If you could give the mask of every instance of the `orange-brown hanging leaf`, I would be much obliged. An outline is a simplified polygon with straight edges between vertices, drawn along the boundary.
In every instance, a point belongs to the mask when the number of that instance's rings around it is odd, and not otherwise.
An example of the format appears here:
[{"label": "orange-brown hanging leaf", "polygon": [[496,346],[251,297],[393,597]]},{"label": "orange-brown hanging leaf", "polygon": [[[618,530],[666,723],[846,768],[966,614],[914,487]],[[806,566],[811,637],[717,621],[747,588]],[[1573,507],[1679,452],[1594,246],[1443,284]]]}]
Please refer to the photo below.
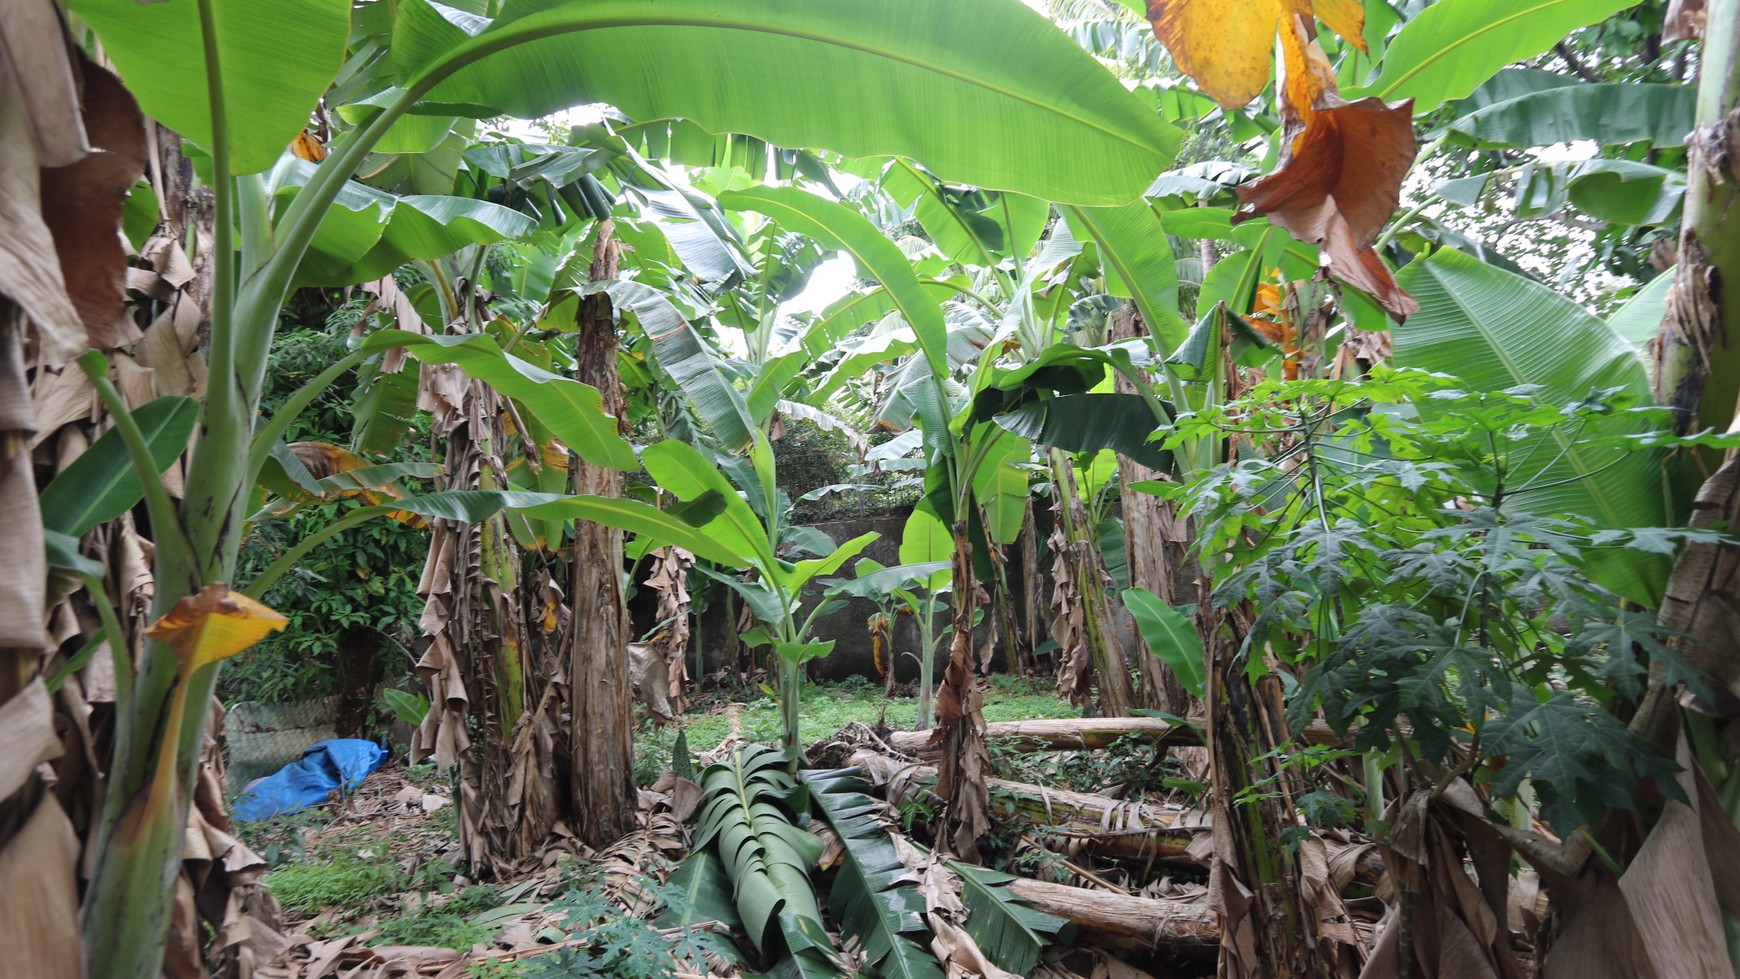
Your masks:
[{"label": "orange-brown hanging leaf", "polygon": [[168,613],[149,626],[146,637],[169,645],[181,662],[184,675],[245,650],[270,633],[284,628],[287,619],[276,611],[244,595],[231,592],[226,584],[215,583],[205,587],[201,592],[181,598]]},{"label": "orange-brown hanging leaf", "polygon": [[1147,13],[1156,35],[1181,70],[1195,80],[1199,88],[1227,109],[1244,106],[1264,90],[1272,71],[1274,37],[1283,17],[1316,17],[1360,50],[1367,49],[1363,38],[1364,10],[1359,0],[1150,0]]},{"label": "orange-brown hanging leaf", "polygon": [[1290,317],[1282,305],[1282,294],[1280,286],[1273,282],[1262,282],[1256,288],[1252,313],[1242,317],[1248,326],[1270,343],[1279,345],[1284,342],[1290,330]]},{"label": "orange-brown hanging leaf", "polygon": [[[1417,301],[1399,288],[1372,244],[1398,206],[1401,186],[1418,149],[1412,127],[1412,100],[1387,105],[1376,97],[1347,102],[1339,97],[1315,41],[1305,36],[1305,25],[1296,21],[1284,36],[1286,72],[1281,109],[1286,128],[1278,170],[1237,190],[1241,201],[1253,208],[1234,219],[1264,215],[1298,239],[1322,245],[1332,275],[1374,297],[1392,316],[1402,320],[1418,310]],[[1293,101],[1309,97],[1309,104]]]},{"label": "orange-brown hanging leaf", "polygon": [[1287,283],[1263,282],[1257,286],[1252,315],[1241,317],[1251,329],[1281,351],[1283,363],[1283,379],[1298,380],[1302,348],[1297,320],[1297,295]]},{"label": "orange-brown hanging leaf", "polygon": [[[317,496],[294,486],[280,487],[286,497],[300,503],[318,503],[347,498],[357,498],[370,505],[379,505],[404,498],[404,494],[395,482],[390,480],[371,480],[353,476],[334,481],[338,485]],[[370,466],[368,461],[342,447],[326,443],[303,441],[288,444],[287,448],[297,457],[315,480],[322,480]],[[427,524],[424,518],[408,511],[395,511],[387,515],[393,519],[419,529]]]},{"label": "orange-brown hanging leaf", "polygon": [[299,133],[291,145],[291,150],[294,155],[308,162],[319,163],[326,158],[328,152],[317,136],[305,129]]},{"label": "orange-brown hanging leaf", "polygon": [[364,460],[340,446],[312,441],[288,443],[287,447],[301,461],[315,480],[323,479],[339,473],[359,468],[368,464]]}]

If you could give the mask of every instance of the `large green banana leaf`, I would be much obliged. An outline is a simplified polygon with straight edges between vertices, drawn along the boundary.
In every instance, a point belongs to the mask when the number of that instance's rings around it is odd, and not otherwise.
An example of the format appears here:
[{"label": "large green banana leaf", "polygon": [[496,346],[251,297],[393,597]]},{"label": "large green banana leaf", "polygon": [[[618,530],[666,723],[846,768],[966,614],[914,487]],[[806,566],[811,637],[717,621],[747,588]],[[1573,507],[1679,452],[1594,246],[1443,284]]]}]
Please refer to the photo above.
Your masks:
[{"label": "large green banana leaf", "polygon": [[1638,347],[1640,352],[1649,342],[1657,337],[1666,311],[1666,299],[1678,266],[1657,276],[1636,292],[1627,303],[1608,316],[1607,323],[1616,333]]},{"label": "large green banana leaf", "polygon": [[667,439],[643,449],[642,461],[660,488],[673,494],[680,500],[691,503],[707,498],[722,504],[720,511],[701,524],[700,529],[719,544],[742,557],[736,564],[751,563],[762,569],[778,567],[778,561],[770,545],[766,528],[750,505],[715,464],[693,447],[680,441]]},{"label": "large green banana leaf", "polygon": [[829,909],[845,937],[858,940],[871,975],[893,979],[943,979],[945,973],[935,956],[910,935],[928,941],[929,931],[923,919],[926,903],[923,895],[910,879],[889,835],[888,827],[877,818],[880,804],[868,794],[870,787],[860,776],[860,768],[800,772],[800,779],[811,790],[811,798],[841,838],[843,852],[829,897]]},{"label": "large green banana leaf", "polygon": [[1677,223],[1687,181],[1682,172],[1638,161],[1595,158],[1586,160],[1546,162],[1525,164],[1517,176],[1516,212],[1522,218],[1553,213],[1570,204],[1591,217],[1615,223],[1639,225],[1671,225]]},{"label": "large green banana leaf", "polygon": [[759,187],[720,195],[720,203],[726,207],[756,211],[770,217],[789,230],[808,235],[827,248],[843,250],[853,258],[863,273],[883,283],[897,308],[913,328],[924,353],[934,370],[945,373],[948,368],[946,326],[941,307],[933,296],[924,289],[907,258],[896,245],[859,213],[843,205],[793,187]]},{"label": "large green banana leaf", "polygon": [[425,364],[455,364],[469,376],[485,382],[529,410],[571,450],[592,462],[630,471],[638,466],[632,446],[617,433],[615,420],[603,413],[600,393],[591,386],[559,376],[502,351],[492,338],[483,335],[427,336],[399,330],[383,330],[369,336],[361,345],[365,351],[404,347],[409,355]]},{"label": "large green banana leaf", "polygon": [[1202,639],[1188,614],[1191,606],[1169,606],[1144,588],[1133,587],[1123,590],[1123,601],[1151,650],[1179,679],[1185,690],[1195,696],[1203,697],[1205,689],[1205,653]]},{"label": "large green banana leaf", "polygon": [[1599,22],[1635,4],[1639,0],[1439,0],[1410,20],[1387,46],[1380,78],[1361,90],[1347,95],[1376,95],[1388,101],[1413,98],[1416,115],[1430,111],[1445,102],[1466,97],[1504,67],[1546,51],[1572,31]]},{"label": "large green banana leaf", "polygon": [[962,883],[961,901],[968,911],[965,930],[996,965],[1018,975],[1030,975],[1037,965],[1040,952],[1055,941],[1068,939],[1074,927],[1068,920],[1036,910],[1015,896],[1005,885],[1016,879],[1011,875],[958,862],[951,861],[948,866],[960,876]]},{"label": "large green banana leaf", "polygon": [[1601,144],[1622,144],[1646,140],[1660,147],[1680,146],[1694,126],[1695,92],[1691,85],[1617,83],[1564,86],[1533,92],[1475,110],[1451,123],[1448,130],[1476,148],[1528,148],[1587,139]]},{"label": "large green banana leaf", "polygon": [[[500,242],[527,235],[537,224],[524,214],[491,202],[463,197],[417,195],[397,196],[351,180],[344,185],[319,228],[296,275],[302,285],[346,285],[377,280],[410,260],[440,258],[468,245]],[[314,164],[286,155],[270,175],[274,196],[290,201],[314,174]]]},{"label": "large green banana leaf", "polygon": [[[312,107],[336,77],[345,58],[350,24],[350,0],[207,0],[216,26],[214,36],[229,127],[230,168],[233,173],[253,173],[269,169],[308,122]],[[108,56],[145,113],[210,153],[213,149],[213,126],[205,50],[200,33],[200,4],[190,0],[145,4],[130,0],[72,0],[70,10],[96,31]]]},{"label": "large green banana leaf", "polygon": [[883,190],[903,208],[910,208],[939,251],[949,259],[970,266],[993,269],[1006,259],[1021,259],[1033,248],[1044,229],[1051,209],[1045,201],[1014,194],[985,195],[979,192],[960,192],[948,187],[907,161],[897,160],[890,164],[881,181]]},{"label": "large green banana leaf", "polygon": [[[662,0],[524,0],[494,21],[420,0],[401,2],[391,52],[406,88],[428,93],[432,114],[537,116],[576,104],[607,101],[642,119],[684,116],[715,132],[744,131],[785,146],[821,146],[852,156],[896,154],[916,158],[945,179],[1065,201],[1107,205],[1134,198],[1172,157],[1179,135],[1047,20],[1016,0],[905,0],[872,4],[799,0]],[[349,0],[211,0],[233,172],[268,169],[307,121],[310,108],[336,77],[345,57],[350,10]],[[189,0],[145,5],[130,0],[74,0],[73,11],[93,27],[145,111],[210,150],[214,125],[200,27],[200,5]],[[937,118],[938,125],[910,126],[918,112]]]},{"label": "large green banana leaf", "polygon": [[1159,425],[1149,404],[1140,395],[1109,393],[1066,394],[1029,402],[1011,411],[993,416],[996,425],[1036,443],[1072,452],[1093,452],[1110,449],[1152,469],[1168,472],[1172,467],[1171,453],[1160,448],[1159,443],[1148,440]]},{"label": "large green banana leaf", "polygon": [[868,4],[833,0],[589,0],[520,0],[493,21],[417,0],[401,3],[392,54],[407,89],[429,88],[429,101],[466,107],[474,114],[536,116],[583,102],[609,102],[638,120],[682,116],[714,132],[747,132],[781,146],[818,146],[850,156],[902,155],[916,159],[945,180],[1076,203],[1112,204],[1135,198],[1173,155],[1179,135],[1048,20],[1016,0],[898,0]]},{"label": "large green banana leaf", "polygon": [[1161,212],[1145,199],[1114,208],[1067,207],[1066,214],[1078,239],[1095,243],[1111,295],[1133,299],[1165,357],[1183,342],[1188,329],[1178,315],[1177,273],[1168,238],[1162,225]]},{"label": "large green banana leaf", "polygon": [[306,553],[343,530],[373,518],[405,512],[463,523],[479,523],[507,509],[534,520],[551,521],[587,520],[631,532],[664,544],[675,545],[725,567],[744,567],[751,562],[674,514],[635,500],[609,497],[578,496],[511,490],[454,490],[416,496],[353,509],[318,532],[300,540],[247,585],[246,594],[257,599]]},{"label": "large green banana leaf", "polygon": [[808,874],[823,851],[821,840],[796,826],[787,803],[801,789],[786,769],[786,754],[763,745],[749,745],[700,773],[703,801],[696,818],[695,850],[713,847],[732,881],[738,913],[752,942],[765,957],[786,954],[797,961],[782,965],[800,975],[828,975],[827,967],[834,954]]},{"label": "large green banana leaf", "polygon": [[[1407,265],[1398,275],[1398,284],[1419,299],[1422,311],[1391,331],[1396,364],[1456,376],[1473,391],[1502,391],[1521,385],[1538,385],[1539,396],[1549,404],[1568,404],[1586,399],[1593,390],[1618,389],[1647,400],[1651,394],[1647,374],[1630,344],[1577,303],[1544,286],[1446,248]],[[1672,526],[1678,512],[1674,495],[1665,485],[1660,455],[1578,445],[1561,429],[1537,437],[1543,445],[1514,447],[1512,457],[1540,460],[1515,477],[1527,480],[1508,505],[1537,515],[1575,514],[1606,529]],[[1586,567],[1596,581],[1626,597],[1653,607],[1660,600],[1668,569],[1667,559],[1630,550],[1591,556]],[[1599,436],[1650,431],[1656,424],[1630,414],[1616,414],[1591,433]]]}]

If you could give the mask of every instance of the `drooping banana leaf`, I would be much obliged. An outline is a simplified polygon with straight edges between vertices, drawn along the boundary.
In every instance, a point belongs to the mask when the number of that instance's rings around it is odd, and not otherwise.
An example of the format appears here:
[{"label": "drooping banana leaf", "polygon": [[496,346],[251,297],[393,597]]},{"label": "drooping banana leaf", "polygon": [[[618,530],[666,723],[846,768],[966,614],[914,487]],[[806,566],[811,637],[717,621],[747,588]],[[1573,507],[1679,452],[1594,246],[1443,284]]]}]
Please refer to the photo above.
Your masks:
[{"label": "drooping banana leaf", "polygon": [[1480,149],[1507,148],[1521,149],[1587,140],[1606,145],[1648,141],[1659,147],[1680,146],[1694,126],[1694,88],[1688,85],[1664,84],[1608,83],[1557,87],[1525,94],[1475,110],[1450,124],[1449,129],[1459,140]]},{"label": "drooping banana leaf", "polygon": [[[263,5],[250,0],[213,0],[214,41],[230,125],[228,141],[234,173],[254,173],[270,168],[308,122],[310,109],[333,82],[344,62],[350,29],[350,4],[344,0],[290,0]],[[202,4],[182,2],[142,5],[129,0],[79,0],[71,10],[97,33],[128,88],[146,113],[211,154],[213,148],[212,97],[208,94],[206,60],[199,27]]]},{"label": "drooping banana leaf", "polygon": [[1651,280],[1639,290],[1621,307],[1608,316],[1607,324],[1615,333],[1637,346],[1641,357],[1645,346],[1658,335],[1666,309],[1666,299],[1677,270],[1677,266]]},{"label": "drooping banana leaf", "polygon": [[[903,0],[873,4],[815,3],[804,0],[663,0],[655,5],[629,0],[530,0],[511,4],[494,20],[418,0],[401,4],[392,53],[406,88],[419,89],[435,82],[426,99],[475,114],[535,117],[579,103],[606,101],[639,120],[683,117],[713,133],[746,132],[779,146],[816,146],[854,157],[897,154],[918,160],[941,179],[1076,203],[1113,204],[1134,198],[1174,153],[1179,134],[1042,16],[1014,0]],[[927,113],[946,125],[914,127],[908,116],[911,93],[922,92]],[[1019,133],[1023,151],[986,153]]]},{"label": "drooping banana leaf", "polygon": [[696,817],[695,849],[712,848],[718,855],[733,886],[736,908],[751,941],[764,957],[779,959],[778,969],[794,970],[791,974],[809,976],[830,975],[835,955],[822,921],[819,903],[808,876],[822,853],[822,841],[797,826],[792,811],[805,808],[805,794],[787,770],[785,753],[763,745],[749,745],[702,772],[703,803]]},{"label": "drooping banana leaf", "polygon": [[359,454],[374,455],[389,453],[403,444],[416,418],[419,371],[414,368],[393,373],[374,371],[356,402],[352,435],[353,446]]},{"label": "drooping banana leaf", "polygon": [[711,199],[673,179],[661,168],[628,148],[627,157],[636,167],[633,175],[642,186],[630,183],[627,192],[643,200],[643,212],[653,219],[687,269],[710,288],[723,290],[736,285],[754,272],[744,251],[744,244],[734,228]]},{"label": "drooping banana leaf", "polygon": [[740,929],[742,924],[733,901],[730,880],[718,855],[713,850],[695,849],[673,870],[667,884],[681,896],[680,901],[667,904],[657,920],[661,927],[688,927],[711,921],[719,922],[733,929]]},{"label": "drooping banana leaf", "polygon": [[651,342],[660,367],[678,387],[726,450],[736,451],[750,443],[754,424],[743,395],[723,372],[721,359],[663,292],[632,279],[593,283],[576,290],[582,294],[595,291],[605,292],[617,308],[632,313]]},{"label": "drooping banana leaf", "polygon": [[994,416],[996,424],[1035,443],[1074,452],[1092,452],[1109,448],[1149,468],[1166,471],[1172,467],[1171,454],[1148,440],[1158,424],[1148,403],[1140,395],[1109,393],[1082,393],[1032,401],[1012,411]]},{"label": "drooping banana leaf", "polygon": [[925,900],[906,872],[883,823],[877,816],[879,804],[867,794],[870,787],[860,776],[859,768],[799,772],[803,783],[809,787],[812,799],[842,840],[843,852],[829,899],[830,911],[846,937],[857,939],[865,955],[865,964],[875,976],[905,979],[940,979],[945,974],[936,959],[920,942],[930,935],[923,919]]},{"label": "drooping banana leaf", "polygon": [[535,415],[572,450],[592,462],[628,471],[638,464],[632,446],[617,433],[616,421],[603,413],[601,396],[594,387],[559,376],[502,351],[493,339],[485,335],[426,336],[399,330],[383,330],[369,336],[361,346],[368,351],[404,347],[409,355],[426,364],[455,364],[469,376],[487,383]]},{"label": "drooping banana leaf", "polygon": [[[499,204],[465,197],[422,195],[398,196],[352,180],[344,185],[320,226],[295,276],[301,285],[346,285],[379,279],[410,260],[440,258],[468,245],[504,242],[530,233],[536,226],[534,219]],[[270,174],[271,193],[288,204],[314,176],[315,164],[287,155]]]},{"label": "drooping banana leaf", "polygon": [[1164,356],[1182,344],[1188,328],[1178,315],[1177,270],[1159,210],[1146,199],[1115,208],[1068,207],[1065,212],[1078,240],[1095,242],[1111,295],[1133,300]]},{"label": "drooping banana leaf", "polygon": [[[1502,391],[1521,385],[1535,385],[1546,403],[1566,405],[1587,398],[1592,390],[1618,389],[1648,403],[1650,390],[1647,373],[1628,342],[1577,303],[1543,285],[1493,267],[1452,249],[1441,249],[1406,266],[1398,275],[1398,284],[1421,301],[1421,312],[1391,331],[1396,365],[1450,374],[1475,391]],[[1669,485],[1658,452],[1593,448],[1573,441],[1563,427],[1536,437],[1541,445],[1518,444],[1510,449],[1512,458],[1537,460],[1525,471],[1511,475],[1516,484],[1508,506],[1538,515],[1571,514],[1587,518],[1605,530],[1671,526],[1679,512],[1680,490]],[[1629,552],[1592,554],[1585,567],[1596,582],[1652,608],[1660,599],[1669,566],[1666,557]],[[1616,413],[1591,429],[1595,436],[1648,432],[1659,426],[1634,414]]]},{"label": "drooping banana leaf", "polygon": [[1127,588],[1123,593],[1123,600],[1151,650],[1179,679],[1184,688],[1193,695],[1202,697],[1205,687],[1205,659],[1203,642],[1195,626],[1186,613],[1190,606],[1169,606],[1144,588]]},{"label": "drooping banana leaf", "polygon": [[1018,975],[1030,975],[1036,966],[1041,950],[1056,942],[1068,942],[1074,924],[1065,919],[1038,911],[1014,895],[1005,885],[1016,879],[1011,875],[951,860],[948,867],[959,875],[963,884],[961,900],[968,912],[965,930],[996,965]]},{"label": "drooping banana leaf", "polygon": [[1349,97],[1375,95],[1389,102],[1412,97],[1416,114],[1425,113],[1447,101],[1464,98],[1506,66],[1545,52],[1575,29],[1597,23],[1619,11],[1635,5],[1638,0],[1532,0],[1526,4],[1508,0],[1441,0],[1408,21],[1386,48],[1381,76],[1363,90],[1345,92]]}]

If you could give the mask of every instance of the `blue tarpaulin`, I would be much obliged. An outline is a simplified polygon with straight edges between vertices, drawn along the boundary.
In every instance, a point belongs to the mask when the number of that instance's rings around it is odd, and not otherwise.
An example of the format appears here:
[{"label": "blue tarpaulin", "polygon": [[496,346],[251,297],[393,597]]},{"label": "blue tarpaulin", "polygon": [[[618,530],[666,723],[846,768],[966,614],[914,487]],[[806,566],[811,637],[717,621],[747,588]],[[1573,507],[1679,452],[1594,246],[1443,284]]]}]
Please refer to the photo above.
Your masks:
[{"label": "blue tarpaulin", "polygon": [[384,763],[389,753],[374,742],[360,739],[329,739],[319,742],[305,751],[299,760],[258,781],[235,802],[232,815],[239,820],[258,821],[326,802],[333,791],[351,792]]}]

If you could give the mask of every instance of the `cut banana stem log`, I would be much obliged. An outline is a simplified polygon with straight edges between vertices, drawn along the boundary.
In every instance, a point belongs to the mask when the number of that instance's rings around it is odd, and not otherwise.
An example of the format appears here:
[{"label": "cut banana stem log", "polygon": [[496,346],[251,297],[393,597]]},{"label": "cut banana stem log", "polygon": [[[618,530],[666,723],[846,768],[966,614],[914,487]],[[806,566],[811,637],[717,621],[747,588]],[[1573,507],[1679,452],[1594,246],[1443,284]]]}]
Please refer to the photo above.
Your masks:
[{"label": "cut banana stem log", "polygon": [[[1184,810],[997,779],[987,779],[992,811],[997,818],[1015,819],[1044,830],[1036,834],[1042,843],[1057,843],[1059,849],[1082,850],[1109,857],[1139,861],[1152,860],[1197,870],[1205,866],[1201,856],[1190,855],[1191,846],[1211,847],[1209,820],[1201,810]],[[912,765],[874,752],[860,751],[853,756],[850,763],[864,768],[874,783],[887,786],[893,802],[920,792],[930,793],[937,776],[932,766]]]},{"label": "cut banana stem log", "polygon": [[[998,779],[987,779],[993,817],[1018,820],[1034,828],[1033,838],[1048,848],[1072,854],[1082,852],[1109,858],[1205,872],[1212,852],[1212,814],[1199,809],[1183,809]],[[897,803],[920,793],[931,794],[937,774],[934,767],[912,764],[867,749],[856,752],[848,763],[862,767],[871,781],[887,789],[890,801]],[[1382,877],[1383,863],[1375,847],[1366,846],[1348,857],[1352,862],[1344,882],[1372,886]],[[1326,840],[1331,860],[1350,847]]]},{"label": "cut banana stem log", "polygon": [[[986,742],[1004,750],[1023,752],[1102,749],[1121,739],[1128,738],[1150,745],[1196,746],[1201,744],[1199,720],[1177,723],[1154,717],[1122,717],[991,722],[986,725]],[[897,751],[933,761],[940,755],[940,744],[932,742],[932,730],[894,731],[886,739],[886,744]],[[1313,722],[1301,733],[1301,739],[1310,744],[1335,744],[1342,740],[1326,723]]]},{"label": "cut banana stem log", "polygon": [[1093,890],[1017,877],[1008,887],[1039,911],[1075,922],[1081,939],[1095,945],[1142,952],[1216,946],[1221,934],[1217,915],[1205,903],[1199,904],[1138,897],[1109,891]]}]

